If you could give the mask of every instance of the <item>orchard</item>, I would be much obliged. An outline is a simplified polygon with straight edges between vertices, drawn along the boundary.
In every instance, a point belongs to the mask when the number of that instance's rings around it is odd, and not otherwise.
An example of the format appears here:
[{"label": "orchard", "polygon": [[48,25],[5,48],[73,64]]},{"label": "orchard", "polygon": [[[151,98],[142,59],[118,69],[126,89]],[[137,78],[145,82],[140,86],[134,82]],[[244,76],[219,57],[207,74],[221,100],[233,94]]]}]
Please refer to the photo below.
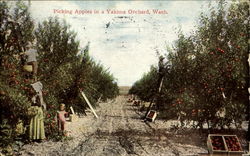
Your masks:
[{"label": "orchard", "polygon": [[[248,98],[249,76],[248,58],[249,18],[249,5],[247,2],[239,1],[228,4],[224,1],[219,1],[215,7],[210,6],[210,13],[201,13],[198,22],[197,29],[188,36],[184,35],[181,30],[178,33],[178,38],[172,48],[168,48],[168,52],[165,57],[169,66],[168,72],[165,73],[163,88],[161,95],[161,101],[165,107],[159,110],[161,116],[167,119],[179,119],[183,124],[185,120],[195,128],[204,128],[205,125],[209,129],[218,129],[231,128],[232,125],[237,128],[241,128],[242,122],[248,120],[249,116],[249,102]],[[154,96],[154,90],[148,88],[156,88],[157,70],[158,67],[152,67],[150,72],[146,74],[132,86],[130,93],[138,95],[143,100],[150,101],[150,97]]]},{"label": "orchard", "polygon": [[[34,90],[31,86],[33,82],[29,73],[23,70],[24,60],[19,54],[27,49],[28,42],[34,42],[39,54],[38,61],[38,80],[42,82],[43,86],[43,92],[44,100],[47,105],[47,109],[45,112],[45,130],[47,139],[51,139],[56,138],[58,133],[54,119],[60,103],[65,103],[68,110],[72,105],[76,112],[83,113],[86,107],[86,103],[81,97],[80,90],[83,90],[88,97],[91,103],[95,105],[98,99],[103,101],[114,98],[118,95],[118,87],[114,77],[100,64],[95,62],[90,56],[88,47],[84,48],[80,48],[79,42],[76,38],[76,33],[72,31],[67,23],[56,18],[49,18],[40,23],[36,23],[31,19],[28,7],[21,1],[11,8],[7,2],[0,2],[0,63],[0,135],[0,147],[8,147],[18,138],[27,139],[27,128],[30,119],[28,110],[31,105],[31,98],[34,94]],[[24,132],[15,131],[20,123],[23,124]]]}]

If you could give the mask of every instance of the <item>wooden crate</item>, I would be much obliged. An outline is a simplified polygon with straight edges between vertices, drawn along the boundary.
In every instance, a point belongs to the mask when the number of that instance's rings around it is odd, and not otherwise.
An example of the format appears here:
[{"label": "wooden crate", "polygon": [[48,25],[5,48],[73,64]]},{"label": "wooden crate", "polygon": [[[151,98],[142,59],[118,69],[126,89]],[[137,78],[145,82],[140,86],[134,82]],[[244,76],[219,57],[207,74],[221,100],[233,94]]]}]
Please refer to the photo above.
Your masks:
[{"label": "wooden crate", "polygon": [[208,137],[207,142],[208,150],[210,154],[216,154],[220,153],[223,154],[228,153],[226,154],[232,156],[236,155],[240,155],[244,153],[244,152],[241,145],[239,140],[237,136],[235,135],[227,135],[213,134],[209,134]]},{"label": "wooden crate", "polygon": [[229,155],[238,154],[243,154],[244,152],[242,148],[241,144],[237,136],[235,135],[223,135],[225,141],[226,147],[227,145],[228,153]]},{"label": "wooden crate", "polygon": [[202,153],[197,155],[200,156],[250,156],[250,155],[238,154],[229,155],[228,153],[222,154],[223,153],[215,154],[209,154],[205,153],[207,154],[203,153],[205,154]]},{"label": "wooden crate", "polygon": [[142,106],[143,105],[146,109],[147,108],[150,106],[150,102],[143,102]]},{"label": "wooden crate", "polygon": [[152,122],[154,122],[154,121],[156,117],[157,116],[156,111],[150,110],[147,115],[146,118],[148,120]]},{"label": "wooden crate", "polygon": [[69,116],[71,122],[74,122],[78,120],[78,116],[75,114],[70,114],[70,118]]},{"label": "wooden crate", "polygon": [[140,106],[141,102],[140,100],[134,100],[133,103],[134,106]]},{"label": "wooden crate", "polygon": [[209,153],[212,154],[224,154],[228,152],[227,145],[226,147],[225,141],[223,135],[217,134],[209,134],[207,140],[207,144]]},{"label": "wooden crate", "polygon": [[[228,156],[228,154],[227,153],[221,154],[223,153],[215,154],[211,154],[203,153],[199,153],[198,156]],[[242,155],[237,155],[240,156]]]}]

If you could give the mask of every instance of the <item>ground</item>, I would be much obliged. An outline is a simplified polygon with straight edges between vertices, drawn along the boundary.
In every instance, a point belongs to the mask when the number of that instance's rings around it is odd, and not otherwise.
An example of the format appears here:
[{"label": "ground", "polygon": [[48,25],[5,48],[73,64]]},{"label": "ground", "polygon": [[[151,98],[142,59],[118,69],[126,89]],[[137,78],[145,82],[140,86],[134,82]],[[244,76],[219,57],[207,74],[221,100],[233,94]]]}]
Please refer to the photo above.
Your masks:
[{"label": "ground", "polygon": [[166,122],[162,120],[157,120],[154,122],[145,122],[140,118],[144,115],[140,111],[139,113],[138,108],[127,102],[126,96],[118,96],[115,100],[100,104],[100,106],[96,108],[96,112],[99,117],[97,120],[90,111],[86,117],[79,118],[77,122],[68,122],[67,127],[69,134],[74,139],[60,142],[45,141],[41,143],[33,143],[24,145],[19,152],[20,155],[70,155],[97,156],[159,156],[192,155],[197,155],[200,153],[207,153],[207,148],[206,144],[207,134],[196,131],[178,131],[171,129],[172,122]]}]

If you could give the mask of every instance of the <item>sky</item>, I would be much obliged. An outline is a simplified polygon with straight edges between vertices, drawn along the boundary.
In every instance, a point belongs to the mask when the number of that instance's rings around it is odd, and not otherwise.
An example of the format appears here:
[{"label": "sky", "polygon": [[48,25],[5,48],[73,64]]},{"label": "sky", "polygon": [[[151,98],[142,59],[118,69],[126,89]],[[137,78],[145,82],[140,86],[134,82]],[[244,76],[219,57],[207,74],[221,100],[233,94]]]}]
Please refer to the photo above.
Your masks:
[{"label": "sky", "polygon": [[[181,27],[185,35],[187,35],[194,30],[197,24],[198,18],[202,10],[206,10],[208,5],[209,1],[32,1],[30,8],[32,18],[38,23],[51,17],[55,17],[56,16],[70,24],[73,31],[77,32],[77,39],[80,40],[80,47],[83,48],[90,42],[89,48],[89,52],[95,61],[99,62],[112,73],[117,80],[119,86],[131,86],[136,81],[140,79],[143,75],[149,71],[151,65],[157,65],[158,57],[155,51],[157,51],[161,54],[167,54],[166,46],[172,46],[177,37],[177,30]],[[149,14],[128,14],[132,11],[139,13],[138,10],[143,11],[149,10]],[[153,14],[154,9],[162,10],[164,14]],[[117,12],[113,14],[107,11],[108,9]],[[81,14],[77,14],[75,10],[83,12]]]}]

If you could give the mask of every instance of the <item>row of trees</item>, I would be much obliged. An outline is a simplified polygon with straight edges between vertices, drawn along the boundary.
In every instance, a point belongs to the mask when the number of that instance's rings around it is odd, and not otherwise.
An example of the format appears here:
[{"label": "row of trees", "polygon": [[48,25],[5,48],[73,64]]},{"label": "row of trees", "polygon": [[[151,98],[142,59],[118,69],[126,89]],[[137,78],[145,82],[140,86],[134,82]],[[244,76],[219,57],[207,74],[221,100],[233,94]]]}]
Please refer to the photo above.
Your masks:
[{"label": "row of trees", "polygon": [[[247,2],[237,1],[227,5],[225,1],[219,1],[216,7],[210,7],[210,12],[206,14],[202,13],[200,16],[197,28],[190,36],[185,36],[180,30],[178,38],[172,49],[168,48],[169,53],[165,56],[168,61],[166,65],[168,67],[165,72],[165,76],[163,88],[161,95],[161,102],[165,104],[161,111],[167,119],[172,119],[179,116],[181,121],[192,121],[193,126],[202,128],[205,123],[211,128],[230,126],[233,122],[236,127],[240,127],[242,122],[246,119],[249,107],[248,100],[249,74],[248,64],[247,60],[248,56],[248,44],[249,6]],[[155,90],[149,88],[155,88],[157,81],[158,71],[157,67],[152,67],[150,72],[146,74],[131,87],[130,94],[137,94],[142,100],[150,101],[154,95]]]},{"label": "row of trees", "polygon": [[29,124],[28,108],[31,106],[31,98],[34,92],[30,84],[32,83],[28,73],[23,70],[23,60],[18,55],[25,50],[29,42],[35,41],[39,56],[38,61],[38,80],[43,83],[43,92],[45,103],[47,103],[46,120],[45,119],[46,134],[48,138],[54,135],[56,131],[56,127],[53,121],[56,112],[60,103],[65,103],[67,107],[73,106],[75,111],[83,113],[86,106],[85,102],[80,95],[79,90],[83,90],[92,104],[96,103],[98,99],[105,100],[113,98],[118,95],[119,90],[115,79],[100,63],[96,63],[89,55],[88,46],[81,50],[78,39],[76,41],[76,33],[70,30],[70,26],[65,21],[61,21],[56,18],[50,18],[36,25],[30,16],[29,9],[24,3],[19,1],[16,6],[10,8],[6,2],[0,2],[0,91],[0,142],[1,146],[6,146],[16,138],[18,134],[15,130],[20,121],[24,126]]}]

